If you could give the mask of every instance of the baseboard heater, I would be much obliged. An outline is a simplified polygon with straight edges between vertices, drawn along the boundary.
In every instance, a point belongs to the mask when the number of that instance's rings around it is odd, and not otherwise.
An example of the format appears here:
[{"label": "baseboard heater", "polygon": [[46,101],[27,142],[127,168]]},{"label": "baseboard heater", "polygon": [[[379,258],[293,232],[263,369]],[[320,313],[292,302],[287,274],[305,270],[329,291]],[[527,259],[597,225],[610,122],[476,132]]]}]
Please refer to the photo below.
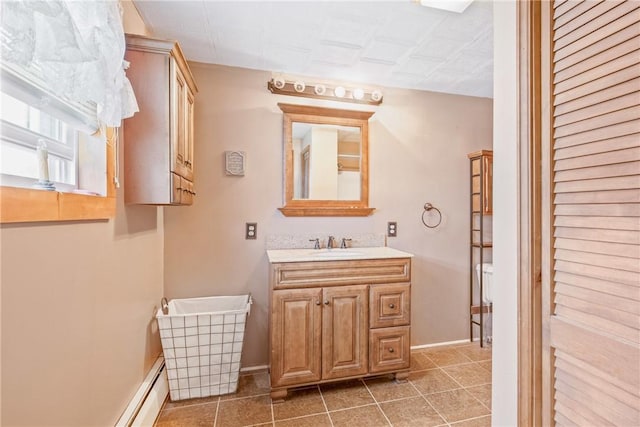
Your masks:
[{"label": "baseboard heater", "polygon": [[115,427],[142,427],[153,426],[162,408],[164,402],[169,392],[168,383],[165,366],[164,359],[161,355],[154,364],[122,415],[115,425]]}]

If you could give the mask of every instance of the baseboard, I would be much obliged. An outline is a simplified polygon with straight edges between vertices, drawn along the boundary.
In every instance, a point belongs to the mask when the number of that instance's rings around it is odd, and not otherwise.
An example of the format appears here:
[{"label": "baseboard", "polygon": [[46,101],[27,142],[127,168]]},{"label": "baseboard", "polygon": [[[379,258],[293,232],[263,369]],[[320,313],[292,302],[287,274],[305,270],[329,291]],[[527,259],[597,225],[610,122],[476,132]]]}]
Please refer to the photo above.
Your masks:
[{"label": "baseboard", "polygon": [[469,343],[472,342],[468,339],[463,339],[465,340],[458,340],[454,341],[442,342],[427,344],[411,346],[411,350],[425,349],[426,348],[437,347],[450,345],[461,344]]},{"label": "baseboard", "polygon": [[115,427],[132,427],[153,426],[169,393],[169,389],[164,360],[161,355],[156,361],[152,367],[122,415],[115,425]]},{"label": "baseboard", "polygon": [[240,373],[243,374],[250,374],[263,372],[267,372],[270,366],[266,365],[257,365],[255,366],[243,367],[240,369]]}]

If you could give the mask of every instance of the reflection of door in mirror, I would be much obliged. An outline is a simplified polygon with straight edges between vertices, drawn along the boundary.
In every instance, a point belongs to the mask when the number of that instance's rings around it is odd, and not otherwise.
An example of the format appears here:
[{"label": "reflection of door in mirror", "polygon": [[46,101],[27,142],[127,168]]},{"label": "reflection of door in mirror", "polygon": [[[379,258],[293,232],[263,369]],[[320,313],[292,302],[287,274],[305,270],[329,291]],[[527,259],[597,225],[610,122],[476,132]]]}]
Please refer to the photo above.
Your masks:
[{"label": "reflection of door in mirror", "polygon": [[292,126],[292,134],[294,166],[294,199],[323,200],[359,200],[361,183],[360,168],[361,154],[360,156],[361,135],[360,128],[335,125],[317,124],[294,122]]},{"label": "reflection of door in mirror", "polygon": [[301,174],[302,182],[301,188],[302,192],[299,198],[304,199],[309,199],[309,176],[310,154],[310,146],[308,146],[302,150],[301,162],[302,166]]}]

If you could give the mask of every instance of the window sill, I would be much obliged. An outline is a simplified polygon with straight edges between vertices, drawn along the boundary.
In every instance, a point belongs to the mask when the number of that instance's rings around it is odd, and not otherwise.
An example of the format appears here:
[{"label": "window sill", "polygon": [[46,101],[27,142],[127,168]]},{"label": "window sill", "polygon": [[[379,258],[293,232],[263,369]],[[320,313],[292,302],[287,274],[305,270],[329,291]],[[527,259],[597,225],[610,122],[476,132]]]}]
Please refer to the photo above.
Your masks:
[{"label": "window sill", "polygon": [[40,190],[28,188],[0,186],[0,223],[19,223],[65,221],[100,220],[107,220],[115,217],[116,211],[116,190],[113,184],[114,180],[115,152],[116,139],[114,129],[108,128],[106,133],[107,169],[107,196],[101,196]]},{"label": "window sill", "polygon": [[40,222],[53,221],[98,220],[105,220],[115,217],[116,201],[115,195],[107,197],[49,191],[15,187],[0,187],[0,223]]}]

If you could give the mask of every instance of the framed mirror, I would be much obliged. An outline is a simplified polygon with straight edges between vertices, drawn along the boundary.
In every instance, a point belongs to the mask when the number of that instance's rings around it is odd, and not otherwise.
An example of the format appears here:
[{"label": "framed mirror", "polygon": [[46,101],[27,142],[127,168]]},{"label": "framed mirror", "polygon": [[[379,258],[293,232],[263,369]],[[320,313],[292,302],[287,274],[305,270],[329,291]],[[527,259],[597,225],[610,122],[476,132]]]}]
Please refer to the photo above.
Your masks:
[{"label": "framed mirror", "polygon": [[279,210],[286,216],[369,216],[375,209],[368,206],[369,192],[368,121],[374,112],[334,109],[278,103],[283,112],[284,158],[284,193],[285,205]]}]

